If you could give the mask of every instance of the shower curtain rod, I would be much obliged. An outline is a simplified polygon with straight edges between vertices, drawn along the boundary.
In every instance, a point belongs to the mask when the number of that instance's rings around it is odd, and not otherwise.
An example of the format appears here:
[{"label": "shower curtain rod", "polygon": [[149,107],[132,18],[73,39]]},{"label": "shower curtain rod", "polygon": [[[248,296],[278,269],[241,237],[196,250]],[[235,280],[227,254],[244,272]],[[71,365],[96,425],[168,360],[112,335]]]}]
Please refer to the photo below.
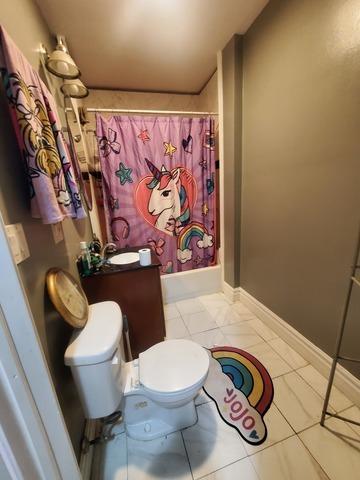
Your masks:
[{"label": "shower curtain rod", "polygon": [[183,115],[218,115],[218,112],[191,111],[180,111],[158,110],[153,110],[121,109],[99,108],[86,108],[86,111],[90,113],[102,112],[107,113],[128,113],[151,114],[162,114]]}]

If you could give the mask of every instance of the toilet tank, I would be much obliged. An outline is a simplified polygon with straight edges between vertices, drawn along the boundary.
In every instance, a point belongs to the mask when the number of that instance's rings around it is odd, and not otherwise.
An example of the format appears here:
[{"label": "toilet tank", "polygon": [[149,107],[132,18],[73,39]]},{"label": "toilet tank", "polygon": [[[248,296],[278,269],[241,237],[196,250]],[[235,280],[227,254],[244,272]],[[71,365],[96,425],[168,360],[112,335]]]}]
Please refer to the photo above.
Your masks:
[{"label": "toilet tank", "polygon": [[123,360],[120,346],[123,325],[121,309],[116,302],[107,301],[94,304],[89,306],[89,316],[85,327],[74,331],[64,356],[65,364],[70,366],[79,394],[86,418],[98,418],[107,416],[117,410],[120,404],[123,390],[122,381],[122,368]]}]

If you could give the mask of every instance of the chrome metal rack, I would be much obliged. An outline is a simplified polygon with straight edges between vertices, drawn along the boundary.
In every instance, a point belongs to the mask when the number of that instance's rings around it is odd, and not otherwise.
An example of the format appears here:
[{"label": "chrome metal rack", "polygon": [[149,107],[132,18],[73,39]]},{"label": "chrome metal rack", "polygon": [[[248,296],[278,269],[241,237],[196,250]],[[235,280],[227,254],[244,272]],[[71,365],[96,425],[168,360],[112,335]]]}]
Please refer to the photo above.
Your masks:
[{"label": "chrome metal rack", "polygon": [[324,426],[326,416],[334,417],[346,422],[360,426],[360,422],[355,421],[337,414],[332,413],[328,411],[329,401],[337,365],[339,360],[356,363],[360,363],[360,359],[347,356],[341,354],[341,347],[350,305],[354,286],[360,287],[360,278],[355,276],[360,267],[359,261],[360,249],[360,227],[359,229],[357,243],[354,255],[346,298],[341,321],[336,343],[335,352],[329,377],[327,389],[324,402],[320,424]]}]

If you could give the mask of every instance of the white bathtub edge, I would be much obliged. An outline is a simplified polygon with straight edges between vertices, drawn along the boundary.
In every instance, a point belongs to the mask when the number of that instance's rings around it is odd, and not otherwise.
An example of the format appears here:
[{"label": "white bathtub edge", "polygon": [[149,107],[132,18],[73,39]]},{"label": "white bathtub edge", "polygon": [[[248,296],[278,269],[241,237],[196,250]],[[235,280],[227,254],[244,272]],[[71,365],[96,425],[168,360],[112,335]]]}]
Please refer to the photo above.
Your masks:
[{"label": "white bathtub edge", "polygon": [[164,303],[170,303],[189,298],[191,298],[206,294],[216,293],[222,290],[221,285],[221,268],[220,264],[215,266],[209,267],[161,276],[161,283],[163,299]]}]

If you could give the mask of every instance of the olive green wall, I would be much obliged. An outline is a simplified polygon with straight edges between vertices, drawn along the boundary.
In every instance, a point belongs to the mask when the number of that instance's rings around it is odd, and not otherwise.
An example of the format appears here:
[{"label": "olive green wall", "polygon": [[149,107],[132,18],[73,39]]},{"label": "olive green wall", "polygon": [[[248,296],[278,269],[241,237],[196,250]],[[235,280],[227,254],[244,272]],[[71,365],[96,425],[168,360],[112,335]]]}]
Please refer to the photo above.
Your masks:
[{"label": "olive green wall", "polygon": [[[19,264],[19,271],[30,305],[67,426],[77,455],[79,455],[81,438],[84,424],[84,418],[70,371],[63,363],[63,355],[72,330],[55,312],[45,293],[45,273],[50,267],[59,266],[76,274],[74,261],[79,249],[79,240],[92,238],[89,220],[75,221],[67,220],[63,222],[65,240],[56,245],[53,239],[51,227],[31,218],[25,178],[21,159],[14,132],[10,120],[7,103],[3,89],[0,90],[0,163],[1,167],[0,182],[0,208],[5,224],[22,223],[28,243],[31,257]],[[49,32],[35,4],[30,0],[12,0],[2,4],[0,12],[0,22],[5,28],[33,66],[39,71],[39,46],[42,41],[50,50],[52,43]]]},{"label": "olive green wall", "polygon": [[[332,0],[326,1],[300,0],[272,0],[244,37],[243,80],[243,150],[241,262],[240,276],[241,286],[322,349],[332,354],[345,296],[359,220],[360,190],[360,37],[359,29],[360,0]],[[360,324],[360,292],[356,296],[344,344],[346,355],[359,356]]]},{"label": "olive green wall", "polygon": [[223,168],[224,184],[224,236],[223,240],[224,250],[224,281],[233,287],[238,287],[240,279],[240,216],[241,186],[242,136],[242,36],[234,35],[222,51],[223,108],[224,164]]}]

